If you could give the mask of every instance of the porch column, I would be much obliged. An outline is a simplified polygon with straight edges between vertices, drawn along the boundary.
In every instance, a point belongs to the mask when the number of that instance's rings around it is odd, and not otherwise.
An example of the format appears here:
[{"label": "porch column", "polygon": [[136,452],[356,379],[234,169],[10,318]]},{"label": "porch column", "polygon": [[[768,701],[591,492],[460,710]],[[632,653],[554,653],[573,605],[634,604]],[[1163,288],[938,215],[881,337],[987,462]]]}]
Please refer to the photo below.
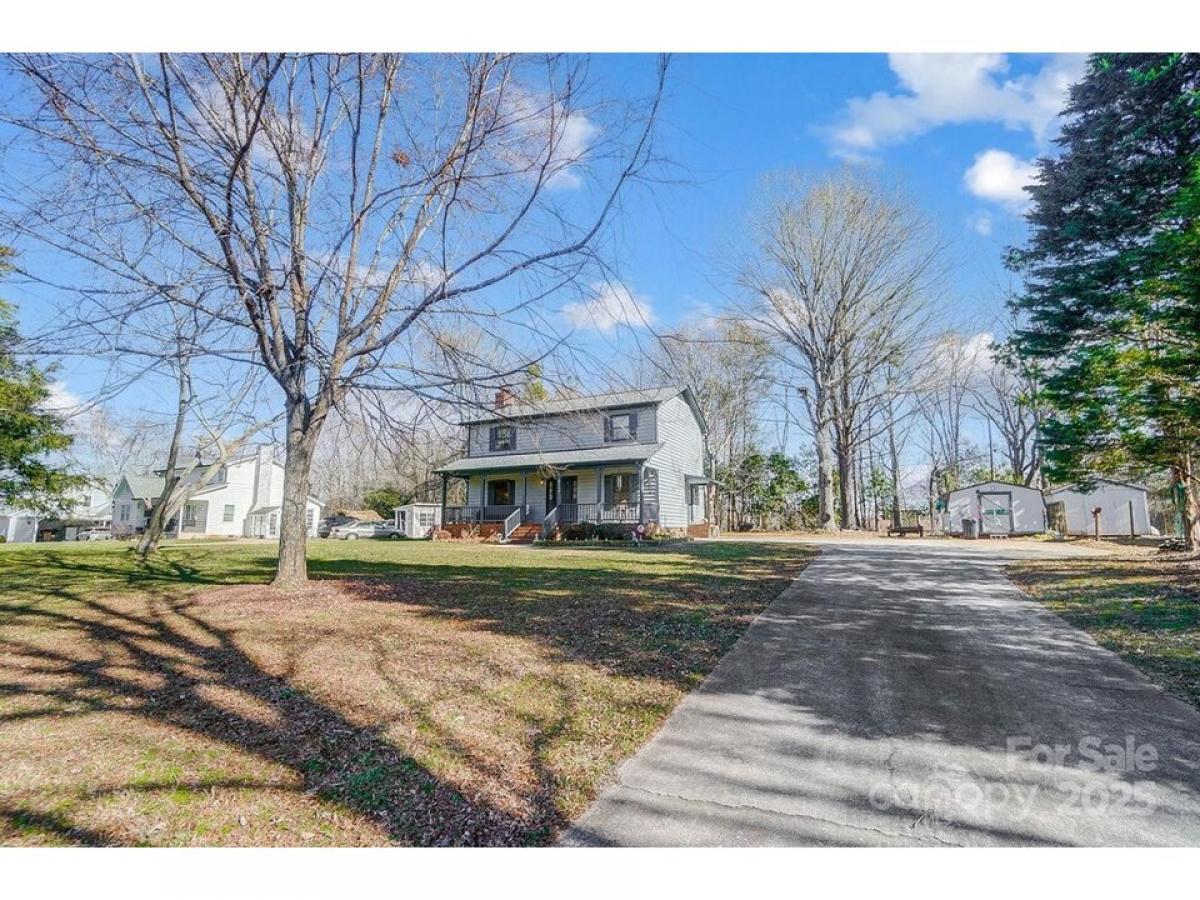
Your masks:
[{"label": "porch column", "polygon": [[643,482],[645,463],[640,461],[637,468],[638,480],[639,504],[638,502],[639,514],[638,523],[643,525],[645,521],[644,514],[644,499]]},{"label": "porch column", "polygon": [[524,472],[522,479],[523,494],[522,497],[522,522],[528,513],[529,504],[528,499],[528,473]]},{"label": "porch column", "polygon": [[[562,494],[562,479],[561,470],[556,471],[555,480],[556,485],[555,496],[555,506],[557,507],[561,505],[563,501]],[[1131,522],[1132,520],[1132,500],[1130,505],[1131,511]],[[550,510],[545,513],[549,514]]]},{"label": "porch column", "polygon": [[602,518],[604,499],[604,469],[601,467],[596,467],[596,481],[597,508],[596,517],[598,523]]},{"label": "porch column", "polygon": [[441,527],[444,528],[446,524],[446,513],[448,493],[448,475],[445,473],[441,473],[441,517],[440,519]]}]

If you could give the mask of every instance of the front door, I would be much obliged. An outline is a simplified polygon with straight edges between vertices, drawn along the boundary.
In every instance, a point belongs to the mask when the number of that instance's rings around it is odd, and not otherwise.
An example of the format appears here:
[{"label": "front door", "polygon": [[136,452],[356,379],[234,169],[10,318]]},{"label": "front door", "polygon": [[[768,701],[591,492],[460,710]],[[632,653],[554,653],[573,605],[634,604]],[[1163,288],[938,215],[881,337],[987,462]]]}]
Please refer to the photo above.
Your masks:
[{"label": "front door", "polygon": [[578,482],[577,476],[564,476],[561,478],[562,490],[562,502],[565,504],[578,504],[577,488]]}]

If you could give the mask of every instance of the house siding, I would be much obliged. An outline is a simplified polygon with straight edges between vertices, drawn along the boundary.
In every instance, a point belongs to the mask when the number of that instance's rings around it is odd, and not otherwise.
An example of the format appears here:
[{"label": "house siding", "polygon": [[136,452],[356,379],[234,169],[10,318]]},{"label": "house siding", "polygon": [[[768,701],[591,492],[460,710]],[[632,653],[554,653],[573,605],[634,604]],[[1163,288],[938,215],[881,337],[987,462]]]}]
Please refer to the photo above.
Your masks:
[{"label": "house siding", "polygon": [[[638,444],[652,444],[658,442],[656,408],[652,405],[548,416],[508,422],[503,420],[468,425],[467,453],[469,457],[483,457],[516,453],[547,452],[595,448],[613,445],[605,441],[605,421],[608,415],[627,412],[636,413],[638,418],[636,440],[627,443]],[[516,445],[514,449],[493,451],[489,445],[490,429],[499,424],[512,424],[516,430]]]},{"label": "house siding", "polygon": [[[230,462],[225,468],[225,481],[192,490],[185,504],[191,504],[196,511],[197,525],[193,527],[171,528],[171,535],[178,533],[188,536],[267,536],[267,527],[256,527],[250,520],[251,510],[262,507],[281,506],[283,497],[283,464],[275,459],[268,448],[260,448],[258,454]],[[145,503],[132,497],[125,483],[121,482],[113,497],[113,528],[115,533],[132,533],[145,526],[147,519]],[[307,504],[310,522],[309,535],[315,535],[315,526],[321,515],[321,505],[310,499]],[[120,521],[121,511],[126,504],[130,507],[129,522]],[[224,512],[226,504],[234,507],[232,521],[225,521]],[[188,475],[190,480],[200,477],[194,471]],[[181,520],[182,508],[176,522]]]},{"label": "house siding", "polygon": [[143,501],[135,498],[125,482],[121,481],[112,496],[112,527],[114,534],[120,535],[135,533],[138,529],[143,528],[146,522],[146,509]]},{"label": "house siding", "polygon": [[647,461],[646,465],[658,469],[659,489],[659,522],[663,527],[682,528],[688,525],[688,514],[686,476],[705,476],[704,438],[700,425],[691,407],[682,396],[676,396],[662,402],[659,406],[657,420],[658,440],[665,445]]}]

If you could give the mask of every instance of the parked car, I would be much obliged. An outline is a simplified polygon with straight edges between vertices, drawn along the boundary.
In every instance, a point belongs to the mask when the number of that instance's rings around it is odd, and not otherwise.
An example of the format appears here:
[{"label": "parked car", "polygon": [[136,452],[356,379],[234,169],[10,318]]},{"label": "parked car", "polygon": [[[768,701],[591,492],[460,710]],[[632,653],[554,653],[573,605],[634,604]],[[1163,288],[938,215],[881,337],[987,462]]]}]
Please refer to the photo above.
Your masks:
[{"label": "parked car", "polygon": [[342,515],[332,515],[321,519],[317,526],[316,533],[318,537],[326,538],[331,536],[331,531],[334,527],[346,525],[357,521],[351,517]]},{"label": "parked car", "polygon": [[113,535],[111,529],[106,527],[97,527],[82,530],[77,533],[76,538],[77,541],[92,541],[113,540]]},{"label": "parked car", "polygon": [[385,538],[397,540],[404,536],[390,522],[362,522],[356,521],[354,522],[333,527],[330,532],[329,537],[334,539],[353,540],[360,538]]}]

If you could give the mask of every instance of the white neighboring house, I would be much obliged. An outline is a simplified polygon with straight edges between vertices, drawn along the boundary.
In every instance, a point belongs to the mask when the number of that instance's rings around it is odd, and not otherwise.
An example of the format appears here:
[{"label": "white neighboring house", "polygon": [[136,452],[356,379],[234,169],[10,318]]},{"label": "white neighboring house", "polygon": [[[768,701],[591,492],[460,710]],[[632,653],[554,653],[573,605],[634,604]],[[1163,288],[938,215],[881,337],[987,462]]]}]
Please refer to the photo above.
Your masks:
[{"label": "white neighboring house", "polygon": [[[283,496],[284,465],[270,445],[249,448],[239,456],[232,458],[204,483],[198,482],[203,468],[199,466],[186,476],[188,498],[178,514],[168,524],[167,535],[180,537],[217,536],[278,537],[280,512]],[[113,493],[113,530],[119,534],[132,534],[144,529],[151,507],[161,493],[164,480],[162,472],[154,476],[124,476]],[[306,506],[307,533],[314,537],[323,504],[314,497],[309,497]]]},{"label": "white neighboring house", "polygon": [[39,515],[33,511],[6,507],[0,507],[0,535],[6,543],[32,543],[36,541],[38,531]]},{"label": "white neighboring house", "polygon": [[[517,530],[525,540],[580,521],[633,527],[640,523],[674,529],[707,528],[705,423],[690,388],[673,386],[519,404],[508,391],[497,392],[494,413],[463,423],[467,429],[467,455],[438,469],[443,479],[443,528],[480,525],[502,530],[504,539]],[[445,506],[448,479],[461,477],[467,484],[466,506]]]},{"label": "white neighboring house", "polygon": [[1130,536],[1159,535],[1158,530],[1151,526],[1148,499],[1149,489],[1135,484],[1098,479],[1091,490],[1086,491],[1077,486],[1062,487],[1048,492],[1047,503],[1061,503],[1064,508],[1067,532],[1071,535],[1094,535],[1096,526],[1093,510],[1100,508],[1099,526],[1100,536]]},{"label": "white neighboring house", "polygon": [[110,527],[112,510],[111,488],[103,482],[96,481],[93,485],[79,488],[67,494],[68,505],[60,515],[46,516],[39,529],[49,532],[54,540],[75,541],[80,533],[88,529]]},{"label": "white neighboring house", "polygon": [[1046,506],[1042,492],[1035,488],[995,481],[989,481],[956,489],[946,494],[946,510],[943,516],[944,529],[947,533],[961,535],[963,531],[963,519],[975,520],[977,532],[980,536],[1034,534],[1043,532],[1047,526]]},{"label": "white neighboring house", "polygon": [[433,503],[414,502],[394,508],[394,527],[401,534],[410,538],[424,538],[430,536],[432,532],[440,528],[442,520],[440,503]]}]

